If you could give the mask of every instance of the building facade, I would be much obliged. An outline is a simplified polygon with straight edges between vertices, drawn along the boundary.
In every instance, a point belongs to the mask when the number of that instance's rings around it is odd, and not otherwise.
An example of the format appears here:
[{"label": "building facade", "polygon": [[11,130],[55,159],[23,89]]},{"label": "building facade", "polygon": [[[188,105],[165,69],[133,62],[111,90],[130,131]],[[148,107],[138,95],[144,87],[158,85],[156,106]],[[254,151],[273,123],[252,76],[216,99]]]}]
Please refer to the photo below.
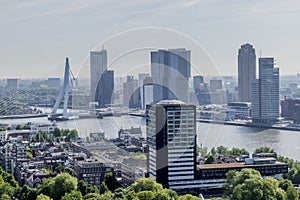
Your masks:
[{"label": "building facade", "polygon": [[7,79],[7,88],[10,89],[18,89],[18,79]]},{"label": "building facade", "polygon": [[256,79],[256,57],[255,50],[252,45],[247,43],[247,44],[242,45],[238,53],[238,89],[239,101],[244,102],[251,102],[251,85],[252,81]]},{"label": "building facade", "polygon": [[97,87],[95,97],[95,102],[98,102],[98,106],[101,107],[105,107],[110,105],[114,103],[114,94],[113,96],[114,90],[114,71],[112,70],[105,70],[102,74]]},{"label": "building facade", "polygon": [[192,181],[195,179],[196,165],[196,109],[195,105],[189,105],[177,100],[164,100],[152,106],[148,106],[147,113],[146,127],[148,150],[149,150],[147,162],[147,170],[150,177],[155,179],[159,183],[168,188],[172,188],[172,186],[180,184],[183,186],[186,181]]},{"label": "building facade", "polygon": [[190,73],[190,61],[191,51],[183,48],[178,48],[180,49],[160,50],[151,52],[151,76],[153,79],[153,102],[156,103],[163,100],[177,99],[181,101],[188,102],[189,81]]},{"label": "building facade", "polygon": [[208,86],[207,85],[204,81],[204,80],[203,76],[195,76],[194,75],[193,80],[194,93],[197,99],[198,104],[201,105],[211,104],[211,100]]},{"label": "building facade", "polygon": [[274,68],[274,58],[259,58],[259,79],[253,81],[252,86],[252,97],[253,95],[252,102],[252,121],[256,123],[272,123],[276,122],[279,117],[279,68]]},{"label": "building facade", "polygon": [[107,68],[107,51],[104,49],[100,51],[91,51],[90,54],[90,72],[91,86],[90,90],[91,98],[91,102],[95,102],[95,96],[99,81],[100,81],[101,76],[103,73]]}]

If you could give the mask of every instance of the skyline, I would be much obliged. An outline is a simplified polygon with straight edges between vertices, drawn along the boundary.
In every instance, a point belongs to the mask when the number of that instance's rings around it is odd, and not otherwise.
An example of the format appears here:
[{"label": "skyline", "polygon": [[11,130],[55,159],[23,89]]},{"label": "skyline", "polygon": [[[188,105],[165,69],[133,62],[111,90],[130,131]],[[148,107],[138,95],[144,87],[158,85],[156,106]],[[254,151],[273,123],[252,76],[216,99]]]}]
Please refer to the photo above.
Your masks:
[{"label": "skyline", "polygon": [[[90,51],[101,42],[113,35],[129,30],[146,27],[158,27],[177,31],[190,37],[203,46],[210,56],[221,74],[203,74],[204,76],[219,75],[237,75],[237,55],[239,46],[248,42],[252,44],[256,50],[258,58],[261,51],[262,57],[274,57],[278,66],[281,70],[281,74],[296,74],[300,71],[297,66],[300,60],[297,56],[299,44],[298,36],[300,32],[298,17],[300,17],[300,2],[288,1],[282,2],[278,0],[272,1],[254,1],[248,2],[219,0],[215,1],[202,0],[184,1],[134,1],[117,3],[112,1],[71,1],[37,1],[33,0],[25,2],[11,1],[0,4],[1,43],[0,56],[2,72],[0,78],[28,78],[52,76],[57,77],[63,77],[64,58],[69,56],[71,68],[77,73],[81,64],[88,56]],[[124,69],[135,62],[130,60],[121,64]],[[117,48],[119,44],[113,44],[111,48]],[[167,46],[159,48],[170,48]],[[186,46],[176,46],[180,48]],[[148,55],[147,62],[150,60]]]}]

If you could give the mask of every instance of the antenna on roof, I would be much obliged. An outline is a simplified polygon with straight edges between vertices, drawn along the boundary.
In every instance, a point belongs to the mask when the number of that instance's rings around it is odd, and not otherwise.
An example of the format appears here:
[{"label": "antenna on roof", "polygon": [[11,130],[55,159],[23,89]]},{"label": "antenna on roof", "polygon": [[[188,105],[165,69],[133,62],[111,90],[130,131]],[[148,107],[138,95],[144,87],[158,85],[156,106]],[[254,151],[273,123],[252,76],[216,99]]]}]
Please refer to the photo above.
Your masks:
[{"label": "antenna on roof", "polygon": [[262,50],[260,50],[260,59],[262,56]]}]

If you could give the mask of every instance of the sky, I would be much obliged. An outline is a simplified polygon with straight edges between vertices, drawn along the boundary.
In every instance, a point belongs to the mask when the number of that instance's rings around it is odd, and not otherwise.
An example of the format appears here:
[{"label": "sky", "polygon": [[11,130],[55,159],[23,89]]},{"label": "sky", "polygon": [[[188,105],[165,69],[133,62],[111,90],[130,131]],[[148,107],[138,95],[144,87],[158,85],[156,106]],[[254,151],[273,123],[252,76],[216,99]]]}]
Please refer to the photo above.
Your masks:
[{"label": "sky", "polygon": [[[72,70],[74,74],[88,74],[88,59],[89,51],[110,40],[127,31],[152,27],[173,32],[183,38],[188,38],[198,44],[203,50],[201,54],[205,54],[217,70],[209,70],[208,64],[200,59],[196,65],[203,75],[216,75],[216,71],[220,75],[237,75],[237,51],[241,45],[248,42],[252,44],[256,50],[256,56],[274,57],[281,74],[295,74],[300,72],[300,37],[300,1],[292,0],[202,0],[129,0],[125,1],[107,0],[10,0],[2,0],[0,4],[0,78],[25,78],[62,77],[65,57],[69,57]],[[136,37],[131,36],[121,37],[107,43],[109,62],[113,60],[109,55],[119,56],[113,54],[125,46],[129,48],[137,40],[142,41],[144,38],[139,32]],[[146,36],[149,40],[153,38],[161,38],[155,45],[155,48],[169,48],[166,42],[164,46],[156,45],[169,40],[170,47],[190,47],[172,37],[165,36],[161,37],[158,32]],[[129,72],[129,68],[136,64],[134,59],[145,59],[137,65],[145,64],[149,61],[148,54],[143,56],[133,54],[125,59],[120,59],[113,65],[118,65]],[[201,58],[198,53],[192,51],[192,59]],[[130,42],[126,41],[130,37]]]}]

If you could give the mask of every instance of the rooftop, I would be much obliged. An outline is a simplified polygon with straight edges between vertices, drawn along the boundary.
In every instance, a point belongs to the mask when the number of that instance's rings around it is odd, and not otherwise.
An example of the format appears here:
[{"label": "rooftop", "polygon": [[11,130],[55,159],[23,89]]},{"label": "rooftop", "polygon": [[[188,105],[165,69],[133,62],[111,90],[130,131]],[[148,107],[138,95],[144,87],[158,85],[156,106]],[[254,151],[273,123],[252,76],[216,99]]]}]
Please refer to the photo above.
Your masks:
[{"label": "rooftop", "polygon": [[175,103],[175,105],[179,104],[183,105],[182,104],[186,105],[187,104],[183,102],[178,100],[163,100],[159,102],[156,104],[165,105],[174,105]]},{"label": "rooftop", "polygon": [[198,165],[197,167],[200,169],[206,169],[223,168],[237,168],[248,167],[252,167],[264,165],[264,166],[271,165],[278,165],[287,164],[285,163],[284,163],[276,161],[276,163],[274,164],[245,164],[245,162],[230,163],[216,164],[208,164]]}]

